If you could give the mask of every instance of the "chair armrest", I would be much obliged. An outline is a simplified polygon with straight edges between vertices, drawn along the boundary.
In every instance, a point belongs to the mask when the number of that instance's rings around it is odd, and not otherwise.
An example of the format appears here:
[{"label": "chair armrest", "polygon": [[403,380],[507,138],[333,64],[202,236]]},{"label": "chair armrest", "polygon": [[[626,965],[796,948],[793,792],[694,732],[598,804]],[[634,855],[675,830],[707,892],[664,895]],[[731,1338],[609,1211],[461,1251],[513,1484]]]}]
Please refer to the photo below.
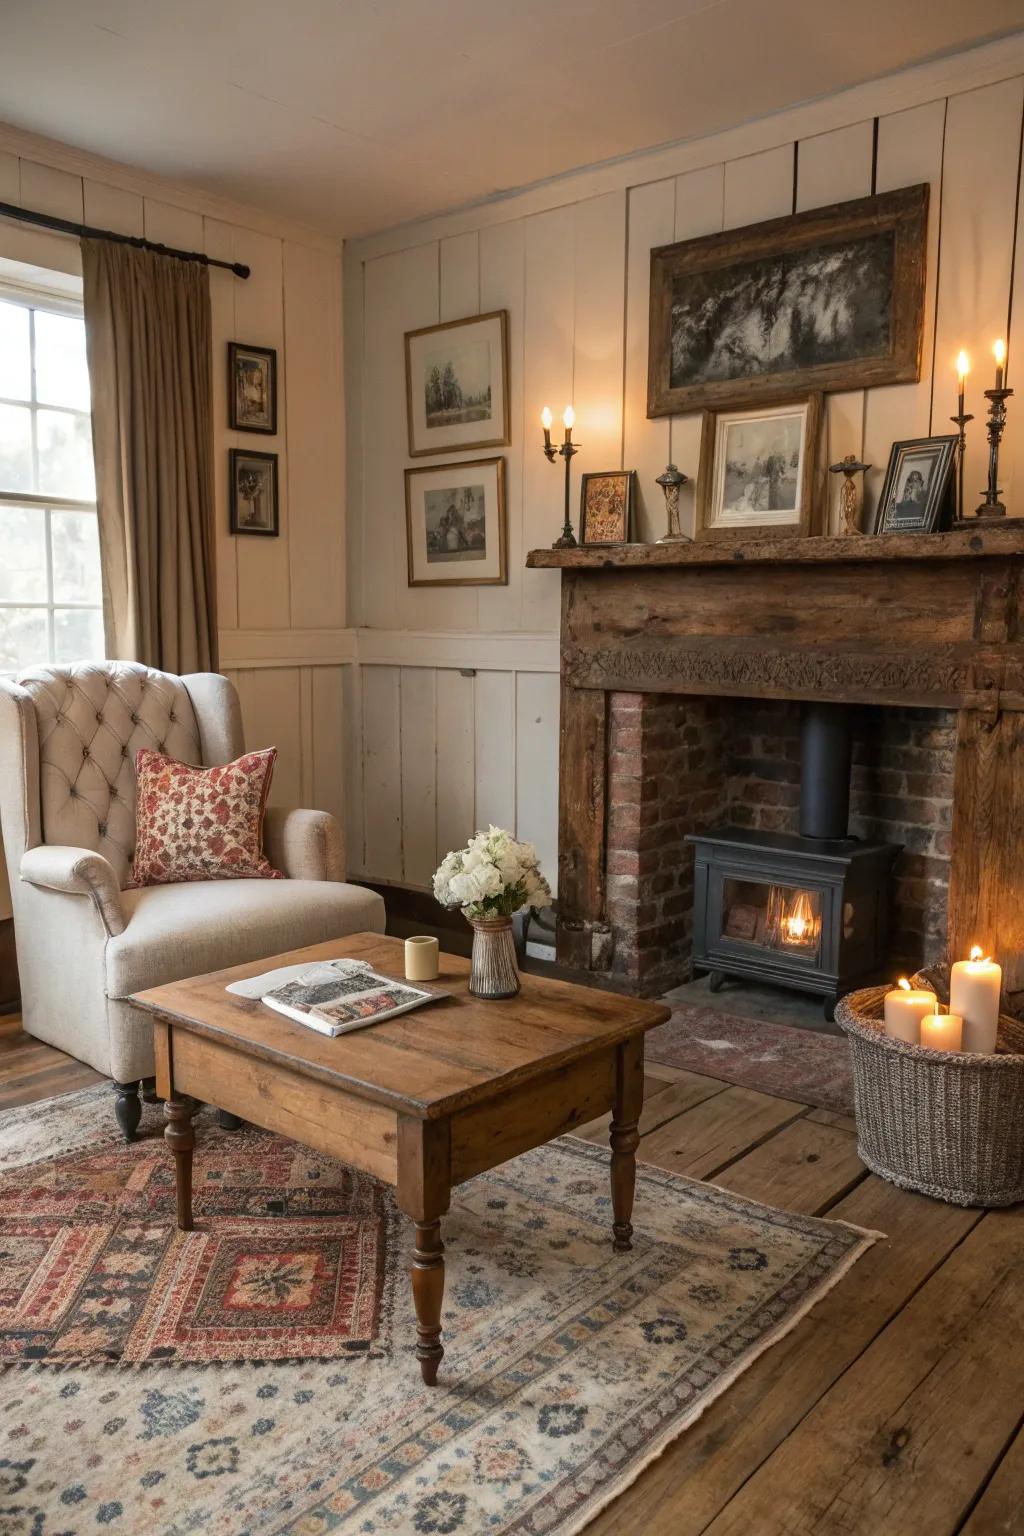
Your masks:
[{"label": "chair armrest", "polygon": [[62,892],[88,896],[93,902],[109,936],[120,934],[126,926],[120,898],[120,888],[112,866],[106,858],[92,850],[78,847],[55,845],[40,845],[27,851],[22,857],[19,870],[20,878],[31,884]]},{"label": "chair armrest", "polygon": [[339,882],[345,880],[345,859],[342,832],[337,820],[328,813],[314,810],[269,808],[265,814],[263,833],[264,851],[271,864],[291,879],[300,879]]}]

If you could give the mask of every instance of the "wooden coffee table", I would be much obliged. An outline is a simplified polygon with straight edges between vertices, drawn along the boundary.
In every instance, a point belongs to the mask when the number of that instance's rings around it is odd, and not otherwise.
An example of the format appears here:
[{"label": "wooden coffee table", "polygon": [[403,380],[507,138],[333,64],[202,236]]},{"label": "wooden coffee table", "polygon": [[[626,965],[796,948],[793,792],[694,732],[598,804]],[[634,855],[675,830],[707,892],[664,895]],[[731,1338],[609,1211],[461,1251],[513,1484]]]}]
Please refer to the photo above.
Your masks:
[{"label": "wooden coffee table", "polygon": [[614,1250],[631,1248],[637,1130],[643,1099],[643,1035],[671,1015],[664,1005],[525,975],[519,996],[503,1001],[479,1001],[468,994],[469,961],[442,953],[438,982],[426,985],[451,996],[391,1020],[332,1039],[290,1021],[259,1003],[224,991],[227,984],[286,964],[342,957],[362,958],[394,978],[403,975],[403,946],[399,940],[362,934],[141,992],[131,1001],[154,1016],[158,1092],[165,1101],[166,1137],[175,1158],[178,1227],[192,1230],[193,1100],[203,1101],[324,1152],[395,1186],[399,1207],[415,1224],[411,1282],[419,1336],[416,1351],[425,1383],[434,1385],[440,1360],[444,1264],[440,1222],[454,1186],[611,1110],[611,1186]]}]

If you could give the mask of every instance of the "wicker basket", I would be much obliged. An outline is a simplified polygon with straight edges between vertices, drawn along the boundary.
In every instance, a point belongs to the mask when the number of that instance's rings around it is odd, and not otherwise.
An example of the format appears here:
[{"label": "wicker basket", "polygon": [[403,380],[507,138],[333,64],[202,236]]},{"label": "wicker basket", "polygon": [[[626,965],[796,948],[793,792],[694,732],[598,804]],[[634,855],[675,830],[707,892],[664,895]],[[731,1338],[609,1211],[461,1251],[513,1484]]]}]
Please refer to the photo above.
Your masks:
[{"label": "wicker basket", "polygon": [[886,986],[855,991],[838,1004],[835,1017],[849,1038],[852,1050],[859,1157],[873,1172],[902,1187],[960,1205],[991,1207],[1008,1205],[1024,1199],[1024,1024],[1001,1014],[996,1055],[945,1052],[906,1043],[886,1036],[882,1023]]}]

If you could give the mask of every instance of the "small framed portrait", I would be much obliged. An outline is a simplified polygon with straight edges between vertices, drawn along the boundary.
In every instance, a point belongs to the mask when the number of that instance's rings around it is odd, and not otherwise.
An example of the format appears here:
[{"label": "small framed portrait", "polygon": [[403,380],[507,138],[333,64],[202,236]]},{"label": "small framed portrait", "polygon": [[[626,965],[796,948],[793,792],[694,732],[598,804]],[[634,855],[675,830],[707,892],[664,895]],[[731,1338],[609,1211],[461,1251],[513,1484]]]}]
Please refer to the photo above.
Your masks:
[{"label": "small framed portrait", "polygon": [[629,542],[631,535],[634,497],[635,471],[584,472],[581,482],[580,545],[603,545]]},{"label": "small framed portrait", "polygon": [[696,533],[698,538],[724,538],[801,535],[816,532],[819,495],[819,451],[822,417],[822,395],[815,393],[798,402],[755,409],[704,413],[696,498]]},{"label": "small framed portrait", "polygon": [[405,336],[409,457],[504,445],[510,442],[510,413],[508,375],[508,313],[504,310],[408,332]]},{"label": "small framed portrait", "polygon": [[229,387],[229,425],[232,430],[261,433],[271,435],[277,433],[277,371],[276,350],[228,342]]},{"label": "small framed portrait", "polygon": [[278,469],[278,454],[231,449],[229,453],[230,499],[230,530],[232,534],[279,535]]},{"label": "small framed portrait", "polygon": [[893,442],[873,529],[874,533],[909,532],[932,532],[949,525],[952,516],[953,472],[958,438],[955,434]]},{"label": "small framed portrait", "polygon": [[484,585],[507,584],[507,533],[504,458],[494,458],[405,470],[406,498],[408,581],[410,586]]}]

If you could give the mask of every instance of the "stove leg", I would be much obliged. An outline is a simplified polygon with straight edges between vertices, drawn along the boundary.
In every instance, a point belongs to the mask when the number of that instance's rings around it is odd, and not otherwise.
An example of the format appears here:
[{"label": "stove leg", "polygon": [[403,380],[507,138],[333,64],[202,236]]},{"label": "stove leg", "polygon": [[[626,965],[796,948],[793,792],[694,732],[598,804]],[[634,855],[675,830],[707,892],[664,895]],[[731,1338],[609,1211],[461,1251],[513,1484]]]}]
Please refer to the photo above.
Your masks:
[{"label": "stove leg", "polygon": [[834,1022],[835,1018],[835,1011],[838,1001],[838,995],[827,995],[823,1001],[823,1014],[826,1021],[830,1023]]},{"label": "stove leg", "polygon": [[723,987],[726,981],[726,977],[724,973],[713,969],[709,974],[709,991],[716,995]]}]

